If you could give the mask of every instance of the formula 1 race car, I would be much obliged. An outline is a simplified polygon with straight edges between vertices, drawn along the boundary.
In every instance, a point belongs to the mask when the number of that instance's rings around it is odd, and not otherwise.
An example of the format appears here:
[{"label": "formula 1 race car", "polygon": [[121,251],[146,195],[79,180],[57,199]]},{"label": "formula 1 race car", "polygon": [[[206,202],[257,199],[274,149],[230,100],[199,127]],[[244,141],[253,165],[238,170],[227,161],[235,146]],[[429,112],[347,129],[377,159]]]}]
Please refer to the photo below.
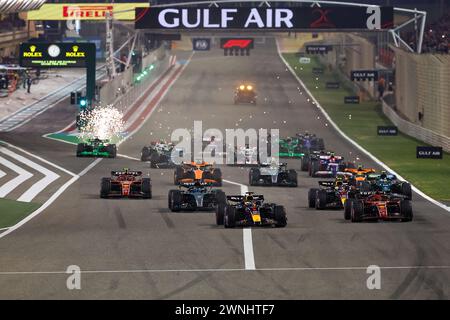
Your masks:
[{"label": "formula 1 race car", "polygon": [[351,173],[338,173],[334,181],[318,181],[320,188],[311,188],[308,193],[308,204],[310,208],[316,208],[317,210],[321,210],[329,208],[334,209],[344,209],[345,216],[351,215],[350,214],[351,203],[347,200],[357,198],[360,193],[370,191],[370,186],[367,184],[359,184],[355,185],[350,182]]},{"label": "formula 1 race car", "polygon": [[279,151],[278,156],[282,158],[302,158],[304,155],[303,150],[300,139],[299,138],[291,137],[285,137],[287,138],[279,139]]},{"label": "formula 1 race car", "polygon": [[252,147],[248,144],[245,145],[240,147],[236,146],[234,152],[234,160],[232,164],[229,165],[240,166],[255,166],[259,165],[259,159],[258,148],[256,147]]},{"label": "formula 1 race car", "polygon": [[226,194],[221,190],[211,188],[212,184],[210,183],[198,180],[191,183],[184,183],[180,185],[180,189],[176,190],[169,190],[168,199],[168,207],[173,212],[184,210],[196,211],[197,210],[212,210],[220,203],[226,203]]},{"label": "formula 1 race car", "polygon": [[349,179],[351,183],[355,184],[359,182],[367,181],[368,180],[368,176],[376,172],[376,170],[372,168],[363,168],[361,164],[356,168],[348,168],[344,169],[345,172],[351,174],[350,178]]},{"label": "formula 1 race car", "polygon": [[345,203],[347,199],[348,189],[346,185],[336,183],[335,181],[319,181],[320,189],[314,188],[309,189],[308,194],[308,206],[311,208],[316,208],[316,210],[323,210],[329,208],[336,209],[340,209],[344,208]]},{"label": "formula 1 race car", "polygon": [[222,174],[220,169],[215,167],[211,164],[204,162],[191,162],[189,163],[183,163],[175,167],[174,176],[174,184],[178,185],[182,183],[187,183],[192,182],[196,180],[202,180],[206,181],[211,182],[213,186],[222,186]]},{"label": "formula 1 race car", "polygon": [[309,175],[313,177],[335,177],[338,172],[343,172],[347,168],[354,168],[354,164],[350,162],[344,162],[344,157],[335,155],[331,152],[321,152],[319,153],[314,153],[310,155],[309,166]]},{"label": "formula 1 race car", "polygon": [[325,148],[324,140],[323,139],[318,137],[314,134],[310,133],[306,131],[305,133],[297,133],[297,135],[296,135],[299,140],[302,147],[305,153],[308,152],[324,150]]},{"label": "formula 1 race car", "polygon": [[411,200],[412,198],[412,191],[411,184],[407,182],[399,180],[395,175],[383,172],[379,174],[368,174],[366,180],[371,185],[371,190],[376,191],[392,194],[398,194],[403,195],[406,199]]},{"label": "formula 1 race car", "polygon": [[366,192],[361,194],[356,198],[347,200],[351,208],[350,211],[350,215],[345,215],[345,219],[354,222],[359,222],[369,220],[397,220],[407,222],[412,221],[413,217],[413,213],[411,203],[405,196],[399,195],[388,194],[381,192]]},{"label": "formula 1 race car", "polygon": [[141,161],[146,161],[150,162],[150,168],[174,168],[176,165],[173,157],[175,152],[178,157],[182,158],[184,150],[181,148],[176,148],[173,143],[168,143],[164,141],[157,142],[153,142],[148,146],[143,147],[141,154]]},{"label": "formula 1 race car", "polygon": [[293,169],[287,169],[287,163],[276,164],[278,163],[271,163],[269,164],[262,164],[257,168],[251,168],[249,172],[249,184],[252,186],[280,186],[297,187],[297,172]]},{"label": "formula 1 race car", "polygon": [[115,158],[117,154],[117,148],[115,144],[110,144],[108,140],[102,140],[97,138],[95,139],[91,139],[87,141],[89,142],[79,143],[77,146],[76,157],[98,157]]},{"label": "formula 1 race car", "polygon": [[236,90],[234,98],[234,104],[245,103],[256,104],[256,97],[257,99],[256,93],[254,90],[253,86],[248,84],[247,85],[243,84],[241,84]]},{"label": "formula 1 race car", "polygon": [[252,192],[248,192],[244,195],[227,196],[226,204],[219,203],[216,209],[216,221],[217,225],[224,225],[225,228],[233,228],[237,226],[263,226],[286,227],[287,222],[286,212],[284,206],[278,205],[274,203],[264,203],[264,195],[256,195]]},{"label": "formula 1 race car", "polygon": [[142,172],[138,171],[131,171],[126,168],[121,171],[111,171],[111,177],[107,178],[102,178],[101,183],[100,197],[103,198],[118,197],[139,198],[148,199],[152,198],[152,187],[150,178],[144,178]]}]

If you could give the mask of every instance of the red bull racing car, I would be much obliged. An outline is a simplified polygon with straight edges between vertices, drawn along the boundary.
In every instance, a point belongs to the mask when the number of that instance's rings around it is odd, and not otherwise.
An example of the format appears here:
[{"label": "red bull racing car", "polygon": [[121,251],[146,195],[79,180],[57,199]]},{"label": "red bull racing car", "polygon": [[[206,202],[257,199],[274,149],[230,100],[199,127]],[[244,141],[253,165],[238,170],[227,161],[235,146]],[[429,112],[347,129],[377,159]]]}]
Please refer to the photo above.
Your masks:
[{"label": "red bull racing car", "polygon": [[226,196],[226,203],[219,203],[216,209],[216,221],[217,225],[224,225],[225,228],[233,228],[237,226],[262,226],[285,227],[287,222],[286,212],[284,206],[278,205],[274,203],[264,203],[264,195],[256,195],[252,192],[248,192],[244,195]]}]

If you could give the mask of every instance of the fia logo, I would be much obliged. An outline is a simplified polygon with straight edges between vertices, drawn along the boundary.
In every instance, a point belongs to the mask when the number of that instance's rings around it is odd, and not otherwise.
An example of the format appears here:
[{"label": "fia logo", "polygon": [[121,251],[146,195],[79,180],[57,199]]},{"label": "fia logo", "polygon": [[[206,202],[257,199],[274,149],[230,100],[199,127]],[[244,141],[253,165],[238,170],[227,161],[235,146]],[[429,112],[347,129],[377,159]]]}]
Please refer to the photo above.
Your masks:
[{"label": "fia logo", "polygon": [[194,44],[194,49],[200,51],[205,51],[209,50],[210,46],[210,42],[209,39],[195,39]]}]

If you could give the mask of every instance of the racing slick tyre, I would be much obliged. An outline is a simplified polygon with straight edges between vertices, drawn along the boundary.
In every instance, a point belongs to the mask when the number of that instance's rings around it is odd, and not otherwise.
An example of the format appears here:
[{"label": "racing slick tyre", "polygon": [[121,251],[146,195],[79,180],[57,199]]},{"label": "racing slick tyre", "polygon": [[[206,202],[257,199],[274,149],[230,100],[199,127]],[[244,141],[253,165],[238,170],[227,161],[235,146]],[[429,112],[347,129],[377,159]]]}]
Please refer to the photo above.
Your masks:
[{"label": "racing slick tyre", "polygon": [[174,176],[174,183],[175,185],[179,185],[180,184],[179,180],[182,178],[183,174],[183,169],[179,166],[178,165],[175,169]]},{"label": "racing slick tyre", "polygon": [[353,199],[346,199],[345,203],[344,204],[344,219],[346,220],[350,220],[351,218],[351,211]]},{"label": "racing slick tyre", "polygon": [[157,152],[153,151],[151,151],[149,156],[150,166],[152,168],[157,168],[157,163],[159,162],[159,158],[160,158]]},{"label": "racing slick tyre", "polygon": [[326,208],[327,200],[327,194],[325,190],[317,190],[316,197],[315,208],[318,210],[323,210]]},{"label": "racing slick tyre", "polygon": [[410,183],[404,182],[401,186],[401,194],[402,194],[407,197],[408,200],[412,200],[412,192]]},{"label": "racing slick tyre", "polygon": [[323,138],[318,138],[317,141],[317,146],[318,150],[324,150],[325,148],[325,146]]},{"label": "racing slick tyre", "polygon": [[82,154],[85,150],[85,144],[83,143],[79,143],[77,146],[76,156],[78,157],[82,157],[83,156]]},{"label": "racing slick tyre", "polygon": [[226,204],[220,202],[216,208],[216,224],[219,225],[223,225],[224,223],[224,215]]},{"label": "racing slick tyre", "polygon": [[106,151],[108,154],[108,158],[116,158],[117,152],[117,148],[115,144],[111,144],[111,145],[106,146]]},{"label": "racing slick tyre", "polygon": [[101,186],[100,197],[103,198],[108,198],[109,195],[111,190],[111,179],[109,178],[102,178],[101,182]]},{"label": "racing slick tyre", "polygon": [[294,169],[290,169],[288,172],[288,180],[290,184],[289,186],[293,187],[297,187],[298,185],[297,173]]},{"label": "racing slick tyre", "polygon": [[148,161],[147,159],[149,158],[150,154],[150,148],[146,147],[143,147],[142,151],[141,152],[141,161],[143,162]]},{"label": "racing slick tyre", "polygon": [[371,184],[367,181],[356,181],[356,186],[359,191],[364,192],[370,192],[372,189]]},{"label": "racing slick tyre", "polygon": [[225,207],[224,218],[224,227],[227,228],[234,228],[236,224],[236,211],[235,207],[228,205]]},{"label": "racing slick tyre", "polygon": [[212,176],[213,176],[213,180],[217,181],[213,184],[216,186],[222,186],[222,173],[220,169],[216,168],[217,169],[214,169]]},{"label": "racing slick tyre", "polygon": [[313,188],[308,191],[308,204],[309,208],[315,208],[317,192],[319,190],[315,188]]},{"label": "racing slick tyre", "polygon": [[169,192],[168,201],[168,205],[169,209],[173,212],[177,212],[181,210],[182,200],[182,194],[180,190],[170,190]]},{"label": "racing slick tyre", "polygon": [[309,168],[309,174],[311,177],[315,177],[316,176],[316,172],[319,171],[319,162],[317,161],[312,161]]},{"label": "racing slick tyre", "polygon": [[143,178],[142,181],[142,187],[141,191],[144,199],[151,199],[152,197],[152,190],[151,179],[149,178]]},{"label": "racing slick tyre", "polygon": [[362,201],[354,200],[353,202],[352,200],[351,213],[351,222],[360,222],[362,221],[362,217],[364,210],[364,204]]},{"label": "racing slick tyre", "polygon": [[286,212],[284,206],[276,205],[274,207],[274,218],[276,222],[276,227],[284,227],[287,225],[287,221]]},{"label": "racing slick tyre", "polygon": [[260,170],[257,168],[251,168],[249,172],[249,184],[252,186],[257,185],[259,178],[260,174]]},{"label": "racing slick tyre", "polygon": [[410,200],[405,199],[400,202],[400,212],[403,217],[402,221],[407,222],[409,222],[413,220],[413,214],[411,202]]},{"label": "racing slick tyre", "polygon": [[309,159],[309,157],[305,156],[304,155],[301,159],[301,171],[308,171],[310,162]]},{"label": "racing slick tyre", "polygon": [[215,195],[215,197],[217,204],[226,204],[226,197],[225,192],[224,192],[221,190],[216,190]]}]

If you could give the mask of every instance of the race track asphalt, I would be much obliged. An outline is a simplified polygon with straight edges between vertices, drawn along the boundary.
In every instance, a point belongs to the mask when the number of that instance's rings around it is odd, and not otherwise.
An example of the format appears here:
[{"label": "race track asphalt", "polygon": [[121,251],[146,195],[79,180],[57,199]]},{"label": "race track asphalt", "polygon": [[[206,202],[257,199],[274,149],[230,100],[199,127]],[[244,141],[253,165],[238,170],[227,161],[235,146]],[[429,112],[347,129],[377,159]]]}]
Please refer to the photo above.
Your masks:
[{"label": "race track asphalt", "polygon": [[[172,187],[172,170],[149,169],[147,164],[125,158],[103,160],[62,194],[49,208],[19,229],[0,239],[0,298],[117,299],[351,299],[448,299],[450,294],[450,214],[416,195],[413,201],[414,221],[410,223],[384,222],[355,224],[344,220],[342,211],[331,210],[319,211],[307,208],[307,191],[319,181],[300,171],[299,160],[288,160],[288,164],[299,171],[299,188],[250,188],[265,195],[265,199],[285,205],[288,215],[287,228],[251,228],[252,246],[256,270],[244,270],[250,255],[243,242],[243,229],[224,229],[215,225],[214,212],[189,212],[171,213],[167,207],[167,193]],[[119,153],[132,157],[139,157],[142,146],[157,138],[166,138],[176,128],[191,128],[194,120],[203,120],[203,128],[279,128],[281,135],[293,135],[300,130],[314,132],[323,137],[327,148],[369,166],[377,166],[336,133],[312,103],[278,56],[274,39],[267,38],[264,44],[257,44],[249,57],[224,57],[221,50],[195,53],[186,68],[143,127],[119,147]],[[153,200],[101,200],[98,195],[100,179],[111,171],[126,167],[150,173],[153,183]],[[42,121],[38,118],[19,134],[0,135],[0,138],[23,147],[32,148],[34,152],[77,173],[94,160],[74,158],[73,146],[37,137],[26,139],[35,128]],[[242,81],[251,81],[258,93],[258,105],[233,105],[233,89]],[[67,290],[65,269],[70,265],[77,265],[82,269],[81,290]],[[224,179],[240,184],[248,184],[248,169],[222,167]],[[366,285],[368,265],[381,266],[381,290],[369,290]],[[225,183],[223,189],[228,194],[240,194],[240,185]],[[70,111],[66,110],[60,118],[60,128],[68,124],[64,119]]]}]

